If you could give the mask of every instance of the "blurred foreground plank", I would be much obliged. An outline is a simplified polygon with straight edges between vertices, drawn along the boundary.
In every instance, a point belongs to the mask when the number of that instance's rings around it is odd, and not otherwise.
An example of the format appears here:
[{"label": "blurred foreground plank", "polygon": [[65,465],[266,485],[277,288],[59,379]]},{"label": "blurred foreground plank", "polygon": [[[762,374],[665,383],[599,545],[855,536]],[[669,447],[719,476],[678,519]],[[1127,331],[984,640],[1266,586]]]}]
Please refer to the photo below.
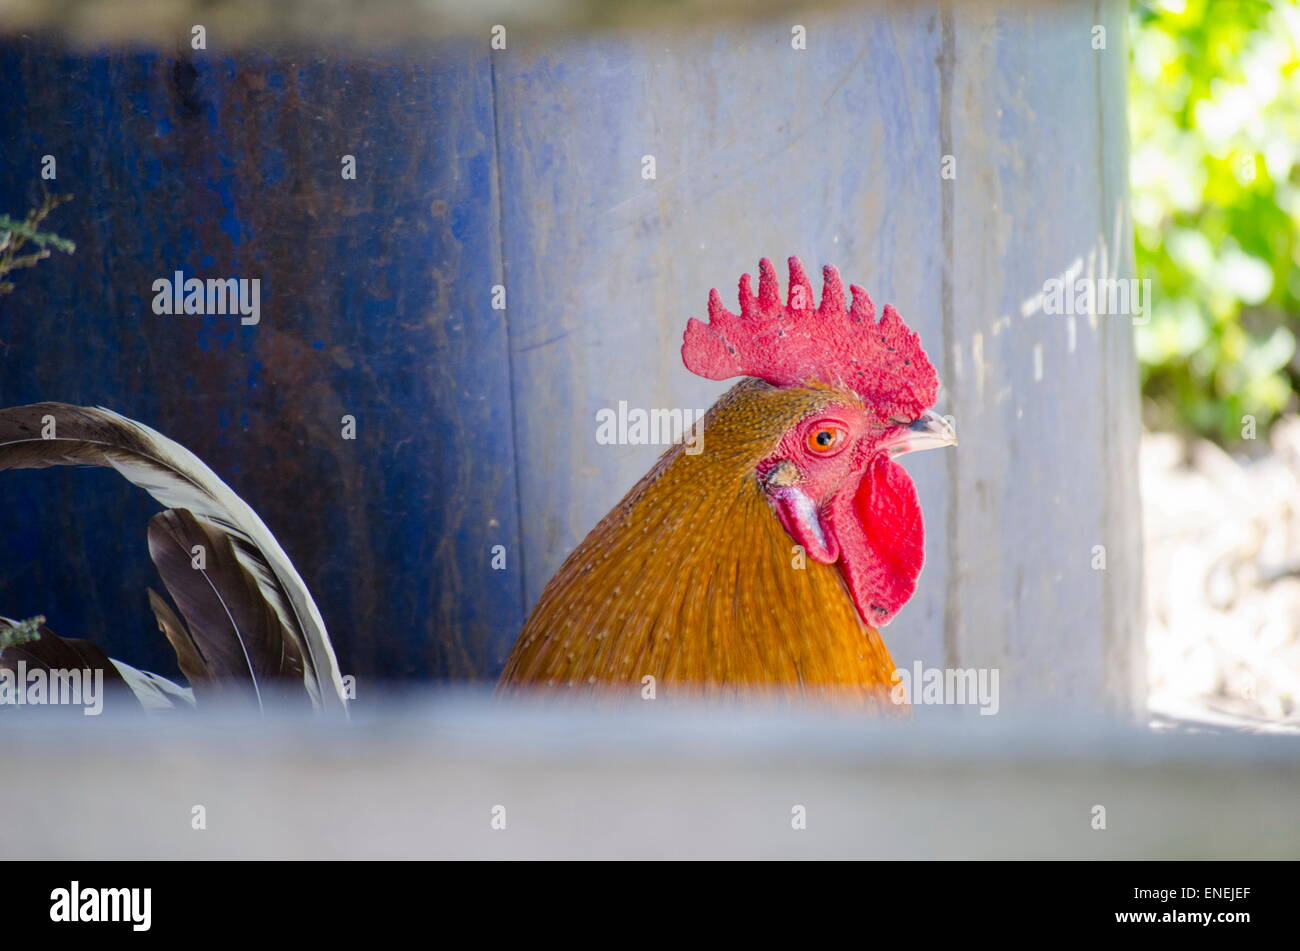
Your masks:
[{"label": "blurred foreground plank", "polygon": [[192,25],[201,25],[226,48],[263,44],[337,44],[357,49],[392,48],[486,32],[498,24],[543,35],[643,27],[696,27],[847,6],[847,0],[678,0],[667,9],[651,0],[494,0],[466,3],[455,0],[147,0],[0,0],[0,32],[51,31],[78,45],[120,44],[169,46],[188,41]]},{"label": "blurred foreground plank", "polygon": [[[0,737],[6,780],[0,788],[0,856],[17,858],[974,858],[1296,858],[1300,849],[1294,802],[1300,767],[1296,739],[1237,735],[1162,735],[1096,726],[1016,723],[1003,716],[955,720],[922,716],[903,726],[808,714],[694,712],[660,706],[621,713],[576,708],[508,707],[466,697],[377,714],[360,711],[351,727],[330,730],[323,723],[181,718],[115,725],[12,717]],[[206,807],[207,830],[191,829],[193,806]],[[792,829],[794,807],[806,808],[806,830]],[[1106,830],[1092,829],[1093,809],[1106,809]],[[505,830],[492,829],[493,809],[504,806]]]}]

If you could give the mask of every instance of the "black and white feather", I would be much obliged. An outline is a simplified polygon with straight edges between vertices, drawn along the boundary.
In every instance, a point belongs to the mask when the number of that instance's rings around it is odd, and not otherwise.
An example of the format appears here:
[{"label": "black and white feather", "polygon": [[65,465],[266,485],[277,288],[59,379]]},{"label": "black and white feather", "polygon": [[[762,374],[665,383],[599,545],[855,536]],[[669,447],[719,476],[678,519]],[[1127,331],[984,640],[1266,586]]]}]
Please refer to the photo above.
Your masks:
[{"label": "black and white feather", "polygon": [[[255,693],[262,677],[300,677],[313,703],[321,709],[346,711],[347,702],[335,654],[316,604],[282,547],[252,509],[190,450],[154,430],[110,410],[57,403],[43,403],[0,410],[0,470],[64,465],[111,467],[173,512],[162,513],[150,526],[150,549],[167,585],[190,624],[188,631],[174,616],[158,618],[192,683],[198,659],[223,665],[213,677],[249,678]],[[217,556],[221,573],[185,578],[172,548],[190,536],[204,539]],[[204,586],[212,586],[209,601],[202,598]],[[197,615],[186,614],[186,599]],[[155,614],[161,599],[154,596]]]}]

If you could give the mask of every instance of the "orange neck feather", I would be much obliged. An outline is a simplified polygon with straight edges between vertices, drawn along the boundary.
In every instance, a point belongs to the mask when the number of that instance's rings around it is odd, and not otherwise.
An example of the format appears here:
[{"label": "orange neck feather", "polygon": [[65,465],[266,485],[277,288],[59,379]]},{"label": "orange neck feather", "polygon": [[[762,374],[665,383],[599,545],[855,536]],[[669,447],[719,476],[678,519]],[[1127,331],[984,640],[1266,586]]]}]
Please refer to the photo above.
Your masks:
[{"label": "orange neck feather", "polygon": [[703,452],[690,455],[676,445],[586,537],[547,586],[512,651],[501,679],[502,687],[549,686],[583,690],[640,692],[645,676],[655,677],[657,693],[669,688],[715,696],[762,690],[824,697],[842,703],[888,706],[893,662],[878,632],[860,621],[837,567],[801,558],[777,520],[754,475],[754,465],[774,451],[782,433],[795,422],[833,402],[858,402],[848,391],[822,386],[776,388],[750,379],[735,386],[708,413],[703,424]]}]

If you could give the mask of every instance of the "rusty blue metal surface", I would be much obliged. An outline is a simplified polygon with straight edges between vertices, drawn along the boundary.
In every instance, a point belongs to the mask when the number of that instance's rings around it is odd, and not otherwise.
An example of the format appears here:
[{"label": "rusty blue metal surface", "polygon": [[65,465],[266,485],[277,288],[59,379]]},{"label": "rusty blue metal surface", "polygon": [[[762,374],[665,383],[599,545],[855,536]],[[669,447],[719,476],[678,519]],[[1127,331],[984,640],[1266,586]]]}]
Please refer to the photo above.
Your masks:
[{"label": "rusty blue metal surface", "polygon": [[[504,318],[490,307],[491,286],[500,282],[489,65],[451,49],[420,65],[279,58],[107,54],[76,57],[27,39],[7,39],[0,47],[1,208],[20,216],[43,189],[76,195],[48,224],[77,242],[77,252],[17,274],[17,291],[0,303],[0,405],[49,400],[106,405],[153,426],[193,449],[259,511],[307,579],[336,642],[343,671],[385,678],[490,676],[500,666],[523,617]],[[60,634],[92,638],[126,661],[166,671],[175,665],[147,610],[145,587],[158,584],[145,548],[144,525],[157,504],[112,472],[60,470],[6,473],[0,488],[0,613],[15,617],[43,613]],[[261,279],[261,324],[246,327],[227,317],[165,317],[151,313],[152,281],[180,269],[188,276]],[[504,571],[489,568],[490,548],[501,543],[509,551]],[[57,159],[57,181],[39,180],[42,155]],[[357,157],[356,180],[341,176],[344,154]],[[342,439],[342,416],[355,416],[357,439]]]}]

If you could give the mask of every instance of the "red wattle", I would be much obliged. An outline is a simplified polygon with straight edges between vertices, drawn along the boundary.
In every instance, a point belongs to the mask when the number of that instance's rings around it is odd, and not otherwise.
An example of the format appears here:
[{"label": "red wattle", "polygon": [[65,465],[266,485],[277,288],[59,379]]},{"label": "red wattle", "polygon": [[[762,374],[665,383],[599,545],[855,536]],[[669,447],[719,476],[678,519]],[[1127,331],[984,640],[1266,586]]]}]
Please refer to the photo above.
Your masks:
[{"label": "red wattle", "polygon": [[827,529],[838,544],[840,569],[860,615],[866,623],[878,627],[888,624],[914,593],[924,559],[924,527],[916,488],[906,470],[883,454],[869,465],[854,496],[835,498],[827,514]]}]

